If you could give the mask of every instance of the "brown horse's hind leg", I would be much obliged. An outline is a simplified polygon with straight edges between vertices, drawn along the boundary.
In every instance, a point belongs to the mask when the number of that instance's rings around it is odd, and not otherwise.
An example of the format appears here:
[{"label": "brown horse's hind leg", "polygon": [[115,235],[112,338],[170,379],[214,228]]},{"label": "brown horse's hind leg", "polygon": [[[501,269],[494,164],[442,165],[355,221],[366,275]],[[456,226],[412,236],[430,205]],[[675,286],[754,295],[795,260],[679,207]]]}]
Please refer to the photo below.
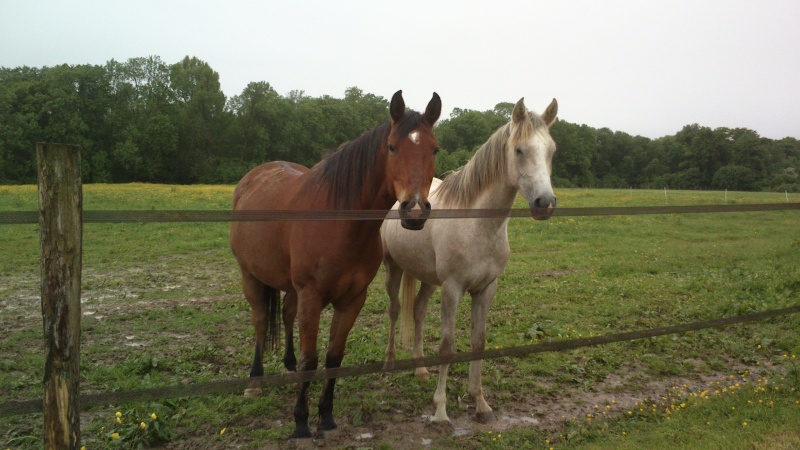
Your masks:
[{"label": "brown horse's hind leg", "polygon": [[[269,306],[268,306],[265,295],[265,286],[258,280],[250,274],[243,272],[242,277],[243,292],[251,307],[251,320],[255,333],[255,349],[252,367],[251,366],[250,377],[259,377],[263,376],[263,354],[267,331]],[[244,392],[244,396],[256,396],[261,395],[261,389],[258,383],[253,383]]]},{"label": "brown horse's hind leg", "polygon": [[[334,305],[334,312],[331,323],[330,338],[327,351],[325,364],[326,368],[339,368],[343,359],[347,338],[366,299],[367,294],[366,290],[343,307]],[[333,416],[333,397],[336,378],[330,378],[325,381],[322,397],[319,402],[320,430],[331,430],[337,428]]]},{"label": "brown horse's hind leg", "polygon": [[294,351],[293,333],[294,323],[297,313],[297,293],[286,293],[283,302],[283,319],[285,334],[285,351],[283,361],[285,368],[289,371],[295,371],[297,363]]}]

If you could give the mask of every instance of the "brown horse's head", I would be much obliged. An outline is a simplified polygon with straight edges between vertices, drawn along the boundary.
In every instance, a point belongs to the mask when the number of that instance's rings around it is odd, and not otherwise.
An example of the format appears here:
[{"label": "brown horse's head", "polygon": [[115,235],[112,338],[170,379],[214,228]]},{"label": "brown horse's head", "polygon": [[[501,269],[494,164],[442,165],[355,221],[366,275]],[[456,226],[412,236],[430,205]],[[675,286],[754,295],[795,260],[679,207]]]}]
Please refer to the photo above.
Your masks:
[{"label": "brown horse's head", "polygon": [[401,91],[397,91],[392,98],[390,107],[391,127],[387,144],[388,153],[386,167],[388,190],[400,203],[399,213],[402,227],[416,231],[423,228],[431,208],[427,198],[434,173],[434,156],[438,150],[438,144],[433,132],[433,127],[441,112],[441,99],[435,92],[423,115],[411,112],[407,113]]}]

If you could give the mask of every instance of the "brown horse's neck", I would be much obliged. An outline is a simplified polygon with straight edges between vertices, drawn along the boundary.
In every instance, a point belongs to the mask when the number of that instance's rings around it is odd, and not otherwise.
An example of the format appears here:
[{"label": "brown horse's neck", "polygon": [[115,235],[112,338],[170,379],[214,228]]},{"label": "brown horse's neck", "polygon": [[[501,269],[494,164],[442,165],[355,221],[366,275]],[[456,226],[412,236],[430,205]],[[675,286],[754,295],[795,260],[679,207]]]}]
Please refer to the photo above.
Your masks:
[{"label": "brown horse's neck", "polygon": [[316,174],[321,189],[327,190],[326,207],[332,209],[389,209],[394,202],[390,197],[386,185],[387,142],[391,126],[389,122],[366,132],[354,140],[344,144],[335,152],[329,155],[312,169]]},{"label": "brown horse's neck", "polygon": [[376,149],[375,167],[371,173],[371,177],[365,180],[360,203],[363,206],[357,209],[390,209],[396,201],[395,197],[391,195],[387,187],[386,174],[387,151],[386,146],[382,144],[380,148]]}]

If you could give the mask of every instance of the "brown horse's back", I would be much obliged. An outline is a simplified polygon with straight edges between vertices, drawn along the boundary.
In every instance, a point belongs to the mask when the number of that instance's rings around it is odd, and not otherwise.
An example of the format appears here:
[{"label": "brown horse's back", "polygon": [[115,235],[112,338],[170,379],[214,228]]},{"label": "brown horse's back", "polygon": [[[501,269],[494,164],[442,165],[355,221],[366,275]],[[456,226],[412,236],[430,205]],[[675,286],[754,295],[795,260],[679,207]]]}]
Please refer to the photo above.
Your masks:
[{"label": "brown horse's back", "polygon": [[[285,189],[287,184],[292,185],[296,184],[295,180],[308,171],[307,167],[295,163],[282,161],[274,161],[257,166],[246,174],[237,185],[234,192],[233,205],[233,210],[289,209],[287,208],[276,208],[272,202],[279,200],[267,195],[256,194]],[[289,197],[290,193],[284,192],[283,199]]]},{"label": "brown horse's back", "polygon": [[[251,274],[265,284],[284,291],[291,291],[291,281],[289,275],[289,222],[281,221],[233,221],[231,225],[230,242],[231,248],[243,272]],[[257,211],[297,209],[297,199],[302,177],[309,169],[301,165],[289,162],[277,161],[260,165],[246,174],[237,185],[234,192],[233,203],[234,211],[252,210]]]}]

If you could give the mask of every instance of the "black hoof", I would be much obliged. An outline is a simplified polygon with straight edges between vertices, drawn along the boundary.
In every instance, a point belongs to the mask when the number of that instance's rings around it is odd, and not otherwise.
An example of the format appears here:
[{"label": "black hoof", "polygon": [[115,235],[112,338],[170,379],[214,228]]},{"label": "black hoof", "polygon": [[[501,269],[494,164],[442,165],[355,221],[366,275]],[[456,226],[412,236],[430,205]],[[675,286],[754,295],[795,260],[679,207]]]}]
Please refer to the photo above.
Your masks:
[{"label": "black hoof", "polygon": [[337,428],[337,426],[335,422],[332,417],[328,418],[323,418],[320,422],[319,427],[318,425],[318,430],[323,431],[328,431],[333,430]]},{"label": "black hoof", "polygon": [[305,428],[297,427],[293,434],[289,436],[289,439],[299,439],[310,438],[313,436],[308,428],[309,427],[303,427]]}]

